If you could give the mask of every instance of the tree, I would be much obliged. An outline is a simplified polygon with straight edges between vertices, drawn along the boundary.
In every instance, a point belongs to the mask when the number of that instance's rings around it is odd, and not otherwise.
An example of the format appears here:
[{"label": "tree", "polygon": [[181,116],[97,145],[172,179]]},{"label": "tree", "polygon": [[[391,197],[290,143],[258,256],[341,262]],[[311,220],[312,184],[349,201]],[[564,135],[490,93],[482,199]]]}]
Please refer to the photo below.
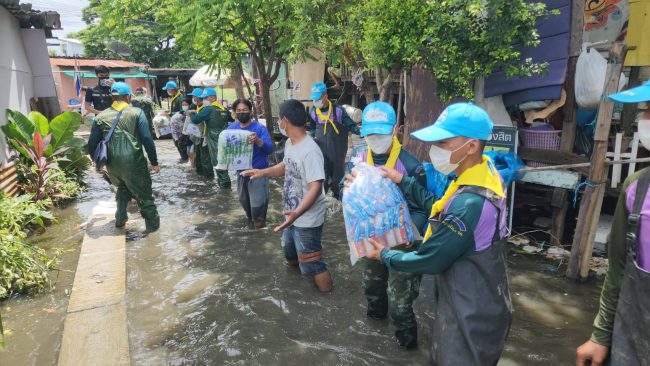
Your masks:
[{"label": "tree", "polygon": [[[535,23],[538,18],[548,14],[543,3],[533,3],[523,0],[458,0],[436,1],[403,0],[398,2],[387,0],[361,0],[353,2],[341,0],[308,0],[302,2],[301,11],[307,20],[299,33],[306,34],[313,30],[320,34],[320,42],[324,45],[330,59],[342,59],[352,67],[375,72],[377,92],[382,100],[386,101],[390,95],[390,87],[399,71],[409,69],[415,62],[422,62],[434,75],[437,81],[439,95],[444,101],[459,96],[472,99],[472,82],[479,77],[484,77],[499,69],[504,69],[509,76],[529,76],[543,71],[545,65],[521,59],[520,48],[537,45],[539,41]],[[374,90],[365,82],[362,88],[368,102],[374,101]]]},{"label": "tree", "polygon": [[87,28],[71,35],[80,39],[84,43],[85,57],[115,58],[116,54],[107,48],[107,44],[111,41],[118,40],[128,45],[133,53],[124,59],[136,62],[148,64],[152,67],[198,67],[201,63],[181,46],[176,44],[170,28],[156,22],[160,14],[159,1],[153,0],[91,0],[88,7],[83,10],[83,20],[88,24]]},{"label": "tree", "polygon": [[423,63],[434,75],[438,84],[438,91],[442,100],[448,100],[456,96],[473,98],[472,84],[476,78],[489,76],[493,72],[500,69],[505,70],[508,76],[529,76],[543,72],[547,65],[534,63],[530,60],[521,59],[521,47],[536,46],[540,43],[536,27],[537,18],[550,14],[543,3],[535,3],[522,0],[454,0],[428,2],[430,9],[427,26],[422,32],[427,35],[421,54]]},{"label": "tree", "polygon": [[[297,5],[301,0],[200,0],[189,2],[182,0],[170,0],[163,5],[165,18],[162,22],[173,28],[177,39],[193,43],[195,49],[205,56],[214,64],[222,66],[239,67],[238,56],[248,55],[251,59],[256,76],[260,81],[266,119],[270,122],[272,117],[270,94],[270,87],[278,78],[283,63],[305,56],[307,47],[314,44],[313,39],[297,32],[297,27],[306,20],[298,17]],[[270,131],[273,127],[273,123],[266,123]]]}]

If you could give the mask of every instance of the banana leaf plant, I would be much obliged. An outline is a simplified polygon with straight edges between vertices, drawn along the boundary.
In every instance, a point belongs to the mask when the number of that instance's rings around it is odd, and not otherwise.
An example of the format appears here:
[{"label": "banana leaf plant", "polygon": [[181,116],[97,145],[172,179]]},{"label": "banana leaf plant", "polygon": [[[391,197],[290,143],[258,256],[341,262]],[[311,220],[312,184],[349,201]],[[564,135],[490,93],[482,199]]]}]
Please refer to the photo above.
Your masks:
[{"label": "banana leaf plant", "polygon": [[30,155],[20,142],[34,149],[33,143],[36,132],[43,136],[51,136],[50,142],[44,152],[44,157],[49,157],[58,149],[68,147],[64,154],[67,160],[59,162],[59,166],[64,172],[70,173],[78,178],[89,165],[89,160],[86,154],[86,140],[72,135],[81,126],[81,116],[74,112],[64,112],[49,121],[45,116],[38,112],[32,112],[26,116],[19,112],[7,109],[6,114],[8,123],[0,127],[8,139],[10,145],[19,152],[24,159],[31,159]]},{"label": "banana leaf plant", "polygon": [[27,192],[34,195],[34,201],[39,201],[46,198],[56,198],[57,194],[57,186],[48,183],[50,179],[61,172],[58,168],[57,161],[65,161],[68,159],[62,156],[69,148],[64,146],[52,151],[48,156],[45,152],[51,149],[52,135],[49,134],[43,138],[39,132],[34,133],[31,146],[22,141],[18,141],[18,146],[28,155],[32,165],[28,171],[22,171],[28,183],[24,187]]}]

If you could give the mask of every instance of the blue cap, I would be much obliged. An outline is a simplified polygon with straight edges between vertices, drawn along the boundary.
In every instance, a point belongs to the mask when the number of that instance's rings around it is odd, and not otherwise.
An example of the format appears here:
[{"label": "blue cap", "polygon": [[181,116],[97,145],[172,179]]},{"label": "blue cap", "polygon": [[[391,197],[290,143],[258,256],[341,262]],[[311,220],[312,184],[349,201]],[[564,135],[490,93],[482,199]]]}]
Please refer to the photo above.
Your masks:
[{"label": "blue cap", "polygon": [[111,94],[114,95],[129,95],[133,92],[132,91],[129,85],[124,82],[115,82],[111,87]]},{"label": "blue cap", "polygon": [[438,118],[433,125],[424,128],[411,133],[411,136],[420,140],[427,142],[434,142],[460,136],[486,141],[489,139],[493,129],[493,124],[488,115],[482,108],[470,103],[456,103],[447,107]]},{"label": "blue cap", "polygon": [[213,88],[205,88],[203,91],[202,95],[199,97],[204,98],[205,98],[209,96],[217,96],[217,93],[215,89]]},{"label": "blue cap", "polygon": [[396,114],[392,106],[386,102],[379,101],[368,104],[364,109],[362,115],[362,122],[360,134],[363,137],[373,134],[380,134],[387,135],[392,133],[396,122]]},{"label": "blue cap", "polygon": [[196,88],[188,95],[196,97],[201,98],[201,97],[203,93],[203,89],[199,88]]},{"label": "blue cap", "polygon": [[635,103],[646,102],[650,101],[650,79],[646,84],[633,88],[629,89],[625,91],[610,95],[609,98],[616,102],[623,103]]},{"label": "blue cap", "polygon": [[164,87],[162,88],[163,90],[174,89],[178,89],[177,83],[173,81],[168,81]]},{"label": "blue cap", "polygon": [[322,95],[327,91],[327,88],[324,82],[317,82],[312,85],[311,93],[310,99],[314,101],[317,100],[321,99]]}]

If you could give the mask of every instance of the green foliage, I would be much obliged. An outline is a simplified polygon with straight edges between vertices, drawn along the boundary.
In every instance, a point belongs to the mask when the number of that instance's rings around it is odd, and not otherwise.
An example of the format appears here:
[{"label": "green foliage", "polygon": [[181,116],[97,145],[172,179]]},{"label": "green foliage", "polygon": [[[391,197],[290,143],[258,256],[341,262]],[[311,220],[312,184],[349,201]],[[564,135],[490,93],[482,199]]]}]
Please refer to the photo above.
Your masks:
[{"label": "green foliage", "polygon": [[173,67],[188,68],[201,66],[200,62],[182,46],[174,42],[171,29],[158,21],[161,10],[160,1],[150,0],[92,0],[84,11],[83,19],[89,25],[86,29],[71,35],[78,38],[83,42],[86,56],[91,57],[114,58],[120,57],[106,47],[108,42],[118,40],[128,45],[134,53],[124,59],[136,62],[148,64],[152,67]]},{"label": "green foliage", "polygon": [[44,138],[37,131],[34,135],[32,146],[30,146],[21,141],[17,142],[28,154],[30,162],[27,170],[24,165],[20,168],[25,181],[22,188],[29,193],[33,193],[35,202],[45,199],[55,197],[58,193],[58,187],[50,182],[55,175],[62,173],[56,169],[56,160],[58,156],[63,154],[67,148],[63,147],[56,150],[46,157],[45,151],[49,149],[52,135],[48,135]]},{"label": "green foliage", "polygon": [[0,193],[0,206],[4,209],[0,210],[0,299],[7,297],[14,293],[20,293],[42,289],[49,284],[48,271],[56,268],[58,261],[58,255],[49,256],[43,249],[33,247],[25,242],[27,228],[35,225],[45,227],[45,221],[54,221],[52,214],[46,210],[47,201],[33,202],[32,195],[24,195],[12,198]]},{"label": "green foliage", "polygon": [[520,51],[512,45],[535,46],[540,42],[535,23],[538,18],[548,15],[544,3],[533,3],[522,0],[454,0],[428,3],[430,9],[428,22],[423,32],[427,37],[421,54],[424,63],[434,74],[438,83],[438,90],[443,100],[456,96],[472,97],[472,83],[476,78],[487,76],[496,70],[505,70],[508,76],[529,76],[544,71],[545,64],[536,64],[529,60],[522,60]]},{"label": "green foliage", "polygon": [[80,180],[82,173],[89,165],[89,161],[86,155],[86,143],[84,139],[72,135],[81,126],[81,116],[74,112],[64,112],[57,116],[53,120],[48,122],[47,118],[38,112],[32,112],[26,117],[20,112],[7,109],[6,114],[8,122],[5,126],[0,127],[7,137],[10,145],[20,153],[23,162],[29,164],[32,158],[28,150],[34,151],[33,141],[37,133],[43,136],[51,135],[51,140],[44,152],[44,157],[49,158],[56,149],[67,148],[63,153],[64,159],[57,160],[59,166],[67,175]]}]

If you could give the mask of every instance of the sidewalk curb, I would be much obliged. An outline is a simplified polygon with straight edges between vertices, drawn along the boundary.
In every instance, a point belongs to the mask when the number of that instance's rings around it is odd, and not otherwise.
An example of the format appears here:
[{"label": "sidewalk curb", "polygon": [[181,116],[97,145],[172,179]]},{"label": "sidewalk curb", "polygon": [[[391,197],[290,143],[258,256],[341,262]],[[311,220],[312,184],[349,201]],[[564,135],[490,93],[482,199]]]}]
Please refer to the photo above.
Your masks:
[{"label": "sidewalk curb", "polygon": [[114,205],[100,202],[89,219],[81,250],[67,311],[58,362],[58,366],[87,365],[130,365],[130,360],[125,298],[126,287],[125,238],[124,230],[114,228]]}]

